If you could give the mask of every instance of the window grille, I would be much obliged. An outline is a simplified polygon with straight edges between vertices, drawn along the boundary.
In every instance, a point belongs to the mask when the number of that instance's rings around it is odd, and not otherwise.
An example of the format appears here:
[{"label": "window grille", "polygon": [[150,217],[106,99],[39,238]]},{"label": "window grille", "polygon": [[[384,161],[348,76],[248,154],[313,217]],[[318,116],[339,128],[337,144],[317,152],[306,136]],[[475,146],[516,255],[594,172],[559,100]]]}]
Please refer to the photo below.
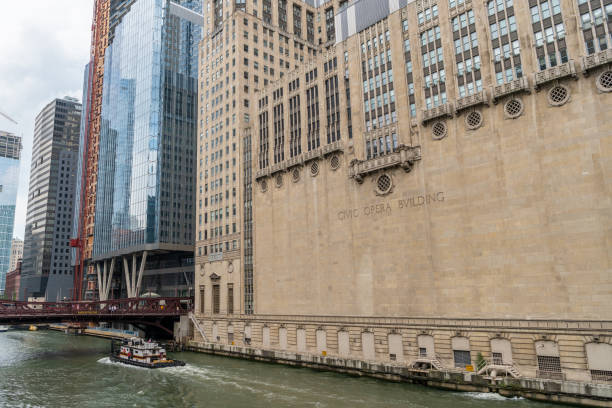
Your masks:
[{"label": "window grille", "polygon": [[471,364],[471,360],[470,351],[454,350],[453,349],[455,367],[460,368],[466,368],[464,367]]},{"label": "window grille", "polygon": [[612,371],[604,370],[591,370],[591,376],[593,381],[597,381],[610,382],[612,383]]},{"label": "window grille", "polygon": [[560,361],[560,357],[556,356],[537,356],[538,368],[537,376],[543,378],[559,379],[563,379]]}]

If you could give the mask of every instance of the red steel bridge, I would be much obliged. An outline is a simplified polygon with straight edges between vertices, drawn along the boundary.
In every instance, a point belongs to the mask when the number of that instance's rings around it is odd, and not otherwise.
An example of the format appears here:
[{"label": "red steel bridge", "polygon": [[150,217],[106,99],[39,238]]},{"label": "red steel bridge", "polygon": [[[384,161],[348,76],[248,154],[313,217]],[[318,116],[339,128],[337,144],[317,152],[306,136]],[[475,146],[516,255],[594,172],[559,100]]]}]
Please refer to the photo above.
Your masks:
[{"label": "red steel bridge", "polygon": [[30,302],[18,301],[0,300],[0,325],[38,324],[49,323],[78,323],[101,322],[120,322],[132,324],[148,332],[152,329],[157,329],[167,335],[173,333],[174,322],[178,321],[180,317],[192,311],[193,305],[193,298],[185,298],[175,297],[161,298],[134,298],[97,301]]}]

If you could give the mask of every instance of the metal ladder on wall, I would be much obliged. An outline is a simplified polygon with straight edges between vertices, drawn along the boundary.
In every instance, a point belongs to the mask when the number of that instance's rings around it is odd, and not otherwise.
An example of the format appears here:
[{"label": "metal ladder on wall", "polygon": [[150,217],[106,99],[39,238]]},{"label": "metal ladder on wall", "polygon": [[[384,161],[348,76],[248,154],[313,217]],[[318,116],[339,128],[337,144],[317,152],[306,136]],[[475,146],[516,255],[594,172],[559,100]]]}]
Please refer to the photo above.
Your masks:
[{"label": "metal ladder on wall", "polygon": [[202,327],[201,327],[199,323],[192,312],[191,311],[188,315],[194,326],[198,331],[202,337],[206,342],[209,342]]}]

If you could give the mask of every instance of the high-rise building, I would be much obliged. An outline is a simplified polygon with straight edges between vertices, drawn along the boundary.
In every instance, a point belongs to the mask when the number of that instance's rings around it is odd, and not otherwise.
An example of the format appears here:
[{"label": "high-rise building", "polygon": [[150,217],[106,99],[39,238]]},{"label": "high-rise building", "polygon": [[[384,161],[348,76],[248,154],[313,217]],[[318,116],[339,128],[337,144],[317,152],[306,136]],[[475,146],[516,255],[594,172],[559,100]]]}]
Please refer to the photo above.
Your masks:
[{"label": "high-rise building", "polygon": [[53,100],[37,115],[35,123],[29,189],[20,291],[20,299],[31,297],[45,297],[49,302],[72,297],[73,279],[73,270],[70,264],[70,237],[72,221],[79,147],[79,127],[81,116],[81,105],[77,99],[69,97]]},{"label": "high-rise building", "polygon": [[14,226],[16,200],[18,188],[20,157],[22,148],[21,137],[15,135],[4,131],[0,131],[0,294],[4,294],[5,280],[6,274],[10,268],[11,250]]},{"label": "high-rise building", "polygon": [[[95,167],[96,194],[83,193],[81,201],[94,199],[93,229],[88,230],[89,221],[80,227],[78,246],[85,248],[87,237],[93,237],[93,246],[90,254],[79,251],[91,279],[85,286],[85,298],[132,297],[146,293],[172,296],[187,295],[193,287],[193,266],[195,181],[194,172],[196,148],[198,51],[203,19],[201,1],[133,0],[110,2],[95,12],[108,14],[107,46],[104,52],[101,105],[94,109],[92,80],[86,78],[89,122],[98,112],[100,126],[94,155],[83,154],[81,169],[84,174]],[[92,142],[92,127],[84,123],[82,129],[89,132],[81,138]],[[86,211],[77,218],[88,220],[91,214]],[[90,75],[100,75],[93,67]],[[97,160],[95,166],[90,166],[90,160]],[[88,180],[83,174],[80,180]],[[125,276],[135,277],[124,280]]]},{"label": "high-rise building", "polygon": [[232,1],[206,1],[206,33],[201,46],[195,314],[203,331],[194,331],[196,340],[210,350],[224,344],[295,353],[313,362],[327,356],[399,365],[470,370],[481,354],[484,363],[516,368],[519,376],[588,381],[609,381],[612,359],[608,322],[612,320],[609,228],[611,167],[612,39],[604,14],[612,17],[612,8],[597,0],[533,0],[516,7],[512,0],[478,2],[458,0],[386,0],[334,1],[260,0]]},{"label": "high-rise building", "polygon": [[13,238],[11,248],[11,252],[9,266],[9,271],[13,270],[17,267],[17,263],[23,258],[23,240],[17,238]]},{"label": "high-rise building", "polygon": [[[253,239],[252,186],[247,180],[253,177],[249,162],[255,159],[246,129],[254,119],[273,123],[279,134],[285,131],[285,122],[278,121],[288,110],[260,118],[252,115],[258,91],[281,79],[290,72],[308,64],[318,55],[334,43],[335,33],[333,18],[321,18],[322,13],[333,16],[335,10],[346,2],[324,2],[326,6],[316,7],[321,1],[276,1],[266,0],[260,3],[249,1],[208,1],[205,16],[205,35],[200,52],[200,104],[198,142],[197,240],[196,247],[197,270],[220,278],[220,282],[203,286],[198,289],[206,298],[215,300],[216,309],[253,314]],[[306,129],[302,127],[296,133]]]},{"label": "high-rise building", "polygon": [[83,92],[83,111],[80,134],[77,185],[71,245],[73,249],[71,259],[74,266],[74,285],[75,289],[74,298],[79,299],[93,299],[97,297],[96,284],[96,274],[94,266],[90,262],[92,257],[97,185],[100,126],[101,118],[105,54],[108,41],[110,10],[115,10],[118,4],[117,0],[94,0],[94,15],[92,23],[90,60],[85,69]]}]

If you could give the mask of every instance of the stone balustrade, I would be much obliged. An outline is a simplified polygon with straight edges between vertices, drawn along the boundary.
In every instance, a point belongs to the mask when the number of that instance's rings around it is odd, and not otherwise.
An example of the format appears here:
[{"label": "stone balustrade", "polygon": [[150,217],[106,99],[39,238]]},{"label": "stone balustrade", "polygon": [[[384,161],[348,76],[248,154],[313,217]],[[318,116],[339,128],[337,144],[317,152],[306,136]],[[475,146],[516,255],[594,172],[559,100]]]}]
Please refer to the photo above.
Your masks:
[{"label": "stone balustrade", "polygon": [[497,103],[499,99],[505,96],[521,92],[531,93],[530,92],[529,82],[527,77],[522,77],[515,80],[505,83],[498,85],[492,86],[492,91],[493,103]]},{"label": "stone balustrade", "polygon": [[349,165],[349,177],[355,179],[358,183],[362,183],[365,176],[371,173],[381,170],[396,167],[401,167],[407,172],[411,171],[413,164],[421,158],[420,146],[412,147],[404,145],[400,145],[393,153],[368,160],[362,160],[354,159]]},{"label": "stone balustrade", "polygon": [[447,103],[431,108],[432,109],[423,110],[422,122],[424,126],[427,122],[443,117],[453,118],[453,107],[451,103],[447,102]]},{"label": "stone balustrade", "polygon": [[455,110],[456,114],[468,108],[476,106],[483,104],[485,105],[489,105],[489,99],[486,90],[482,90],[482,91],[457,99],[456,104]]},{"label": "stone balustrade", "polygon": [[326,156],[335,152],[340,152],[344,151],[344,143],[341,141],[337,141],[313,150],[305,152],[299,155],[295,156],[280,163],[275,164],[267,168],[258,170],[255,175],[255,179],[259,180],[263,178],[270,177],[276,173],[286,171],[292,167],[302,165],[311,160],[318,159]]},{"label": "stone balustrade", "polygon": [[586,77],[588,75],[589,71],[602,65],[608,64],[612,63],[612,49],[608,49],[586,56],[582,57],[582,67],[583,73]]},{"label": "stone balustrade", "polygon": [[534,74],[534,79],[535,87],[536,91],[543,85],[549,82],[562,79],[568,77],[572,77],[577,78],[576,73],[575,65],[573,59],[565,63],[555,66]]}]

